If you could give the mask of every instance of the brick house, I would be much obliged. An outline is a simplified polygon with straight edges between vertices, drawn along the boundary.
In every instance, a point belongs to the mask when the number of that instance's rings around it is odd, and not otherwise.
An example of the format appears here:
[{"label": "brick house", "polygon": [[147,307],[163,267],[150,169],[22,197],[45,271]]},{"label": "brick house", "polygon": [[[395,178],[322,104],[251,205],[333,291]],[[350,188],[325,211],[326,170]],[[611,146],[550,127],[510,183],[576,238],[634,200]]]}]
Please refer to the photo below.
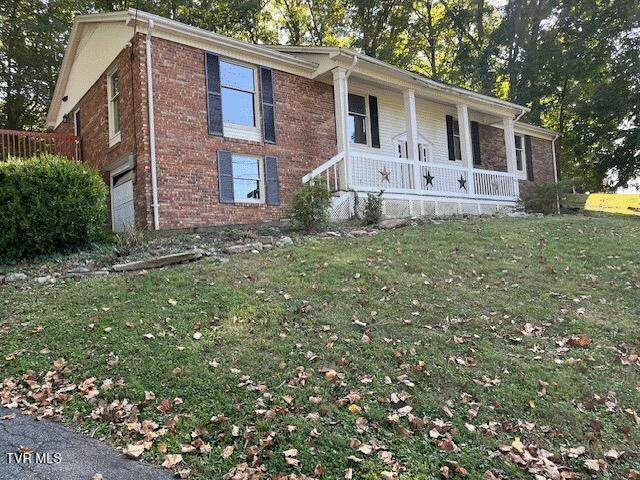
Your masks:
[{"label": "brick house", "polygon": [[253,45],[138,10],[76,17],[47,118],[48,126],[56,131],[82,136],[82,158],[102,172],[110,192],[110,223],[116,231],[129,223],[145,229],[177,229],[285,220],[293,193],[302,183],[321,176],[333,193],[331,216],[337,220],[358,214],[361,196],[382,190],[385,215],[391,217],[463,213],[488,213],[515,206],[520,191],[535,182],[555,181],[554,132],[517,121],[528,109],[522,106],[437,82],[344,48]]}]

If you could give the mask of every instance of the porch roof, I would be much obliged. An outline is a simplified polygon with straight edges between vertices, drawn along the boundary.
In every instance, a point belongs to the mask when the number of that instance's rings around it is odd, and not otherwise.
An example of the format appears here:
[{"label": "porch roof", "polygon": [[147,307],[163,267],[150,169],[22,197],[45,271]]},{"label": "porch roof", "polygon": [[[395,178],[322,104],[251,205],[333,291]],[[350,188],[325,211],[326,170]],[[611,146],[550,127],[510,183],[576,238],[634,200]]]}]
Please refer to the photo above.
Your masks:
[{"label": "porch roof", "polygon": [[486,95],[475,92],[471,90],[429,78],[421,74],[405,70],[373,57],[342,47],[290,46],[273,45],[269,47],[281,52],[299,56],[306,59],[315,61],[320,67],[314,71],[315,77],[320,77],[333,68],[340,66],[369,78],[391,83],[401,88],[411,88],[416,89],[416,93],[422,93],[435,95],[443,101],[454,104],[464,102],[482,111],[504,115],[521,116],[531,110],[527,107]]}]

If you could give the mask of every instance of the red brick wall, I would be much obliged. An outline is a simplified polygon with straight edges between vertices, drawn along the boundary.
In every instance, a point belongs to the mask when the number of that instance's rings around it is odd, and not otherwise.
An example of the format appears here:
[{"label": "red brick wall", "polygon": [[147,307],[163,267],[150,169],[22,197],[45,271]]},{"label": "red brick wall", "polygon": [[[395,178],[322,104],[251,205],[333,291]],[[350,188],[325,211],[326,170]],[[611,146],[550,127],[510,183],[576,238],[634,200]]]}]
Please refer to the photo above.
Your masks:
[{"label": "red brick wall", "polygon": [[[294,191],[301,185],[301,177],[337,153],[332,86],[276,70],[273,71],[275,98],[277,145],[272,145],[259,142],[209,136],[207,130],[204,54],[202,50],[157,38],[153,38],[153,62],[159,202],[161,229],[197,227],[212,225],[254,223],[277,220],[285,217]],[[279,169],[281,206],[271,206],[260,204],[218,204],[218,180],[216,151],[220,149],[242,154],[279,157]]]},{"label": "red brick wall", "polygon": [[533,184],[538,184],[548,182],[552,182],[555,180],[553,160],[552,142],[551,141],[535,137],[531,137],[531,141],[533,156],[533,165],[534,181],[520,180],[520,190],[521,196],[525,196],[531,188]]},{"label": "red brick wall", "polygon": [[[489,125],[480,124],[480,144],[482,163],[481,169],[507,171],[506,151],[503,130]],[[531,136],[532,145],[534,182],[524,180],[520,180],[520,186],[522,193],[529,189],[532,183],[541,183],[554,181],[554,172],[552,146],[551,141]]]},{"label": "red brick wall", "polygon": [[[109,140],[106,73],[102,74],[77,104],[73,106],[63,104],[62,108],[69,113],[67,120],[62,122],[54,131],[72,134],[74,127],[73,112],[79,107],[81,121],[82,155],[83,160],[100,171],[108,186],[110,179],[109,171],[104,168],[127,154],[136,152],[136,181],[134,187],[136,225],[140,228],[146,228],[152,224],[151,212],[147,206],[151,204],[150,197],[148,127],[146,92],[144,36],[139,34],[129,47],[125,48],[118,56],[108,70],[115,65],[119,73],[120,89],[120,112],[121,142],[109,148]],[[106,223],[112,222],[110,212]],[[110,210],[110,198],[108,204]]]},{"label": "red brick wall", "polygon": [[481,159],[482,164],[479,168],[490,170],[507,171],[506,150],[504,136],[504,130],[484,124],[479,124],[479,132]]}]

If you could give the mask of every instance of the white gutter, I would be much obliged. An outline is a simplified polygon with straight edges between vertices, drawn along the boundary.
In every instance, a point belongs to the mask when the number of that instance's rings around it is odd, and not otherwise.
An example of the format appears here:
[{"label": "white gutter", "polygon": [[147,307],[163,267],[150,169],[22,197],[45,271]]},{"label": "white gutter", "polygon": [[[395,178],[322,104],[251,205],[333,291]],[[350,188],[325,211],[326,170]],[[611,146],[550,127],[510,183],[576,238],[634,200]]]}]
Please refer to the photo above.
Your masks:
[{"label": "white gutter", "polygon": [[157,180],[156,157],[155,127],[154,108],[153,78],[152,73],[151,40],[154,24],[153,20],[149,18],[145,44],[146,58],[147,92],[149,127],[150,155],[151,173],[152,198],[152,202],[154,225],[154,230],[159,230],[159,212],[158,197]]}]

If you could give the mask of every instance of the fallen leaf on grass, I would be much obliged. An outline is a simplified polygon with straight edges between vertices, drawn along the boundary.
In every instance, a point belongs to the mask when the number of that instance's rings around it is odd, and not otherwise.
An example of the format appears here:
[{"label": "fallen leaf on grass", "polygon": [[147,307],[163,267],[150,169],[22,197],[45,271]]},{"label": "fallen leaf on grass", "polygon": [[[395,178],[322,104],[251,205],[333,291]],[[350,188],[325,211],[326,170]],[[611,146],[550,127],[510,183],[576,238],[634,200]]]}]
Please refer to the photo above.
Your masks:
[{"label": "fallen leaf on grass", "polygon": [[516,437],[512,443],[511,446],[517,451],[522,454],[524,451],[524,445],[521,441],[519,437]]},{"label": "fallen leaf on grass", "polygon": [[224,459],[226,459],[230,457],[233,453],[235,449],[235,446],[233,445],[229,445],[222,450],[221,455]]},{"label": "fallen leaf on grass", "polygon": [[589,459],[584,461],[584,467],[588,470],[594,472],[599,472],[602,470],[606,469],[607,463],[602,460],[593,459]]},{"label": "fallen leaf on grass", "polygon": [[125,455],[130,458],[136,459],[140,457],[144,451],[144,445],[140,444],[131,444],[126,447],[125,447],[122,452]]},{"label": "fallen leaf on grass", "polygon": [[176,465],[182,461],[183,459],[182,455],[178,454],[169,454],[165,456],[165,459],[161,466],[167,469],[171,469]]},{"label": "fallen leaf on grass", "polygon": [[579,347],[584,348],[590,345],[591,343],[591,339],[585,334],[580,334],[578,335],[574,335],[570,337],[569,336],[568,343],[569,345],[575,347]]}]

